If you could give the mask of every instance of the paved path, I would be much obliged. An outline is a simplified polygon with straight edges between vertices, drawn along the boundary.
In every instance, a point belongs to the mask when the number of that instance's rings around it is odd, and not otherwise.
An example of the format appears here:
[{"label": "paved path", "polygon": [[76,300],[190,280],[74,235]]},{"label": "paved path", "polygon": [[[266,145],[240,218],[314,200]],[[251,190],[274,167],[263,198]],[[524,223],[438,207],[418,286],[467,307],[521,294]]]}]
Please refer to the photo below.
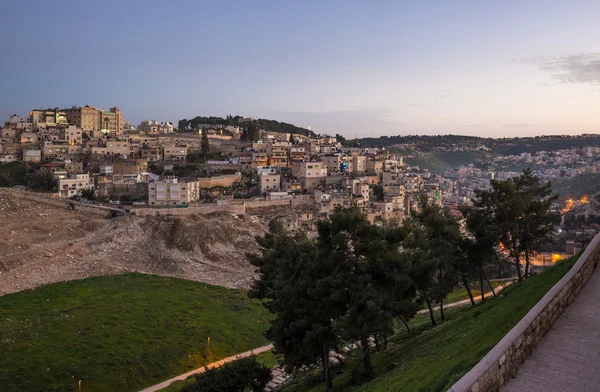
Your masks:
[{"label": "paved path", "polygon": [[[444,304],[444,309],[446,309],[466,305],[471,305],[470,299],[466,299],[464,300],[458,301],[450,303]],[[510,281],[493,289],[497,296],[501,291],[514,282]],[[493,296],[492,290],[484,294],[484,298],[488,298]],[[481,301],[481,295],[479,295],[473,298],[476,303]],[[416,313],[427,313],[429,309],[422,309]],[[440,306],[435,306],[433,310],[438,310]]]},{"label": "paved path", "polygon": [[585,392],[600,391],[600,273],[594,273],[590,279],[576,298],[556,322],[533,353],[519,369],[517,375],[502,388],[501,392]]},{"label": "paved path", "polygon": [[240,353],[206,365],[202,367],[170,379],[162,382],[153,386],[144,389],[140,392],[154,392],[159,391],[167,387],[171,384],[177,381],[182,381],[193,375],[205,372],[206,368],[213,368],[221,366],[226,363],[234,361],[238,359],[249,357],[255,355],[271,350],[274,346],[271,344],[242,353]]}]

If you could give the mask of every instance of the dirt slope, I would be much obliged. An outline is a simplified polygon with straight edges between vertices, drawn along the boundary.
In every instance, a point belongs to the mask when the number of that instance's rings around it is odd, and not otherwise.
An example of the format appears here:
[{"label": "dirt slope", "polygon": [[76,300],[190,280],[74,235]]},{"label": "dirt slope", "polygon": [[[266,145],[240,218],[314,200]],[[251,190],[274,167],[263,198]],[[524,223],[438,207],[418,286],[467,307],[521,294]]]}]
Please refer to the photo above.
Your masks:
[{"label": "dirt slope", "polygon": [[214,214],[206,216],[166,217],[139,217],[129,216],[109,219],[4,195],[0,197],[0,295],[59,281],[133,271],[178,277],[234,288],[248,288],[254,276],[253,268],[245,259],[245,253],[257,251],[257,246],[253,237],[264,234],[265,226],[252,217],[237,217],[230,214]]}]

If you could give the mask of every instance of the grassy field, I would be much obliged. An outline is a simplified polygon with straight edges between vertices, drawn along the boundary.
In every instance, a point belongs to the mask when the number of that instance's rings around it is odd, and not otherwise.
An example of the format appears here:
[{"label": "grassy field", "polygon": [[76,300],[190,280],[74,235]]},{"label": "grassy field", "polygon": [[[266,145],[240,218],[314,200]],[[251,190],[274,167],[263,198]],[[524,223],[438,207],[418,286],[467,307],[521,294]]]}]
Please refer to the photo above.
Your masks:
[{"label": "grassy field", "polygon": [[216,360],[266,344],[262,332],[267,328],[270,315],[258,301],[248,299],[246,293],[179,279],[137,274],[127,274],[113,277],[101,277],[55,284],[0,297],[0,391],[77,391],[77,381],[82,379],[82,391],[135,391]]},{"label": "grassy field", "polygon": [[[358,385],[351,385],[351,370],[357,360],[358,351],[348,357],[340,375],[334,379],[334,391],[370,392],[397,391],[409,391],[422,392],[445,391],[480,360],[544,295],[571,267],[575,263],[576,257],[561,262],[524,282],[509,287],[503,291],[501,296],[474,307],[448,309],[448,320],[435,328],[430,327],[427,314],[420,314],[411,321],[413,328],[412,333],[400,332],[392,338],[393,345],[383,352],[374,352],[373,361],[377,376],[371,381]],[[325,390],[324,385],[309,376],[299,377],[283,390],[287,392],[321,391]]]}]

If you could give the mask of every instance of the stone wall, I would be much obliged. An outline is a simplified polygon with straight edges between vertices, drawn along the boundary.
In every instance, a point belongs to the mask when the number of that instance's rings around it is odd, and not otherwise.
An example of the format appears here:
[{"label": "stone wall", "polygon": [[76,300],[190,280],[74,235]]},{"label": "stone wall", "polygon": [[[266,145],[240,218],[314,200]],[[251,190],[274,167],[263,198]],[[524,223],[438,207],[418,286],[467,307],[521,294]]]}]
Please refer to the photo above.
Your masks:
[{"label": "stone wall", "polygon": [[595,270],[600,258],[600,233],[592,241],[569,272],[554,286],[545,295],[520,321],[475,367],[452,386],[449,392],[478,392],[497,391],[513,376],[517,373],[519,367],[533,352],[543,337],[552,327],[554,323],[577,296]]},{"label": "stone wall", "polygon": [[223,204],[219,205],[215,204],[208,204],[206,205],[201,205],[185,208],[141,208],[131,209],[129,212],[134,215],[139,216],[170,216],[193,215],[200,215],[218,212],[226,212],[236,214],[245,214],[245,208],[243,204],[235,205]]},{"label": "stone wall", "polygon": [[128,210],[131,214],[139,216],[174,215],[184,215],[207,214],[217,212],[227,212],[237,214],[243,214],[249,211],[254,211],[271,208],[285,208],[289,209],[292,207],[311,206],[315,204],[313,198],[297,198],[299,199],[281,200],[264,200],[242,201],[236,200],[225,203],[215,204],[193,204],[186,208],[135,208]]},{"label": "stone wall", "polygon": [[229,175],[217,176],[206,178],[199,178],[198,180],[200,188],[210,188],[218,186],[225,187],[229,187],[234,184],[232,183],[241,182],[241,175],[237,174],[232,174],[234,175]]},{"label": "stone wall", "polygon": [[115,212],[120,215],[124,214],[124,210],[109,207],[89,205],[66,199],[51,196],[51,194],[36,193],[23,190],[19,190],[10,188],[0,188],[0,194],[10,194],[10,195],[32,201],[53,205],[57,207],[68,208],[72,208],[75,210],[109,217]]}]

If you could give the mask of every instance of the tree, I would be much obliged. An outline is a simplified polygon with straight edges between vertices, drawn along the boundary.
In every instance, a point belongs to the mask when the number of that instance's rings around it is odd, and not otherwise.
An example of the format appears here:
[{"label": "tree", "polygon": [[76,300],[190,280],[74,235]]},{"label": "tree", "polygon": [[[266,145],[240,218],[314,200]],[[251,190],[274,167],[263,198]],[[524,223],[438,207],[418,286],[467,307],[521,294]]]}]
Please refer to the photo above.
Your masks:
[{"label": "tree", "polygon": [[82,190],[82,192],[81,196],[89,200],[95,200],[95,190],[92,188],[88,188],[90,189],[86,189]]},{"label": "tree", "polygon": [[420,295],[427,305],[429,311],[432,324],[436,326],[432,303],[433,299],[439,304],[442,320],[446,320],[443,305],[445,298],[454,288],[458,279],[458,261],[462,256],[462,238],[458,222],[438,206],[424,201],[421,207],[421,211],[408,221],[407,231],[413,231],[405,244],[408,248],[415,248],[419,250],[414,264],[412,273],[415,284],[419,290]]},{"label": "tree", "polygon": [[250,262],[258,268],[259,277],[249,294],[254,297],[265,299],[264,305],[276,315],[266,335],[273,340],[276,352],[284,353],[283,363],[288,371],[317,363],[321,364],[328,389],[332,387],[331,376],[329,369],[329,352],[336,347],[341,335],[348,339],[360,341],[362,348],[361,364],[363,369],[360,373],[370,378],[373,374],[369,341],[370,336],[386,338],[393,330],[393,317],[407,320],[414,315],[417,309],[413,301],[416,291],[409,277],[410,259],[400,249],[405,236],[401,227],[379,227],[371,224],[357,207],[345,208],[337,207],[328,220],[320,221],[317,225],[318,236],[316,240],[310,240],[302,231],[293,235],[286,232],[279,221],[271,221],[270,232],[258,240],[261,250],[261,255],[249,255]]},{"label": "tree", "polygon": [[258,140],[259,138],[259,132],[254,121],[249,121],[247,128],[246,127],[247,140],[253,142]]},{"label": "tree", "polygon": [[204,155],[204,158],[206,162],[208,151],[209,153],[210,147],[210,143],[208,138],[208,134],[207,130],[203,130],[201,138],[201,150]]},{"label": "tree", "polygon": [[294,145],[295,143],[295,139],[293,135],[294,134],[290,134],[290,136],[289,143],[290,141],[291,145]]},{"label": "tree", "polygon": [[181,119],[183,120],[179,120],[177,130],[178,128],[178,132],[186,132],[190,130],[190,121],[186,119]]},{"label": "tree", "polygon": [[271,380],[271,370],[257,361],[255,357],[249,357],[240,359],[226,364],[220,367],[209,369],[203,373],[197,374],[193,383],[186,385],[182,388],[182,392],[241,392],[252,391],[256,392],[263,391],[268,382]]},{"label": "tree", "polygon": [[552,190],[550,181],[542,185],[538,177],[534,176],[531,169],[525,169],[521,175],[513,179],[517,189],[523,200],[524,209],[523,214],[519,219],[519,223],[521,227],[520,234],[520,245],[526,261],[524,273],[524,277],[527,278],[530,267],[530,259],[533,254],[538,251],[541,244],[548,239],[554,228],[560,221],[560,215],[549,212],[552,205],[558,198],[558,195],[551,196]]},{"label": "tree", "polygon": [[[550,212],[551,205],[556,200],[556,196],[551,196],[551,183],[541,184],[538,178],[527,168],[520,176],[505,181],[491,180],[491,190],[482,190],[476,191],[476,196],[473,200],[474,210],[470,213],[480,215],[472,217],[491,229],[486,236],[495,235],[493,242],[497,242],[498,246],[505,251],[514,264],[519,282],[529,275],[530,258],[548,238],[559,220],[559,216]],[[525,267],[522,271],[522,257],[525,257]],[[490,237],[484,241],[493,241]]]},{"label": "tree", "polygon": [[28,185],[32,188],[50,192],[52,191],[56,191],[58,187],[57,182],[53,175],[49,172],[44,170],[39,170],[32,173],[28,174]]},{"label": "tree", "polygon": [[341,328],[346,337],[361,341],[363,376],[372,377],[373,373],[369,342],[369,336],[387,336],[393,332],[393,317],[411,318],[416,313],[416,307],[411,304],[415,292],[408,275],[409,270],[408,259],[401,254],[400,247],[404,238],[404,231],[400,228],[379,227],[371,224],[357,207],[345,208],[337,207],[329,220],[321,221],[318,226],[318,245],[322,255],[326,255],[329,260],[339,267],[336,271],[338,280],[342,281],[347,303],[347,309],[340,321]]},{"label": "tree", "polygon": [[11,186],[11,182],[9,176],[4,173],[0,173],[0,187],[7,187]]},{"label": "tree", "polygon": [[322,365],[327,387],[332,388],[331,375],[329,369],[329,351],[337,345],[339,337],[334,321],[345,313],[345,295],[342,282],[336,270],[343,268],[327,257],[319,257],[314,241],[309,240],[304,233],[298,233],[292,236],[284,230],[280,221],[271,221],[269,233],[257,240],[262,250],[262,255],[249,255],[250,262],[258,267],[259,277],[250,292],[250,296],[265,299],[264,305],[276,315],[266,335],[273,340],[276,352],[283,354],[283,364],[288,371],[317,363]]},{"label": "tree", "polygon": [[[463,272],[465,276],[470,273],[478,277],[480,284],[481,300],[484,301],[484,279],[490,282],[485,271],[485,267],[498,259],[497,249],[501,236],[501,228],[495,220],[494,209],[494,205],[489,203],[490,192],[478,190],[475,194],[475,198],[472,201],[472,206],[462,208],[462,211],[465,217],[466,227],[471,236],[467,244],[467,263],[464,265]],[[468,285],[467,278],[464,285]],[[493,293],[495,294],[490,283]]]},{"label": "tree", "polygon": [[384,200],[384,196],[385,194],[383,186],[379,185],[376,185],[373,189],[374,194],[376,202],[377,201],[382,201]]}]

